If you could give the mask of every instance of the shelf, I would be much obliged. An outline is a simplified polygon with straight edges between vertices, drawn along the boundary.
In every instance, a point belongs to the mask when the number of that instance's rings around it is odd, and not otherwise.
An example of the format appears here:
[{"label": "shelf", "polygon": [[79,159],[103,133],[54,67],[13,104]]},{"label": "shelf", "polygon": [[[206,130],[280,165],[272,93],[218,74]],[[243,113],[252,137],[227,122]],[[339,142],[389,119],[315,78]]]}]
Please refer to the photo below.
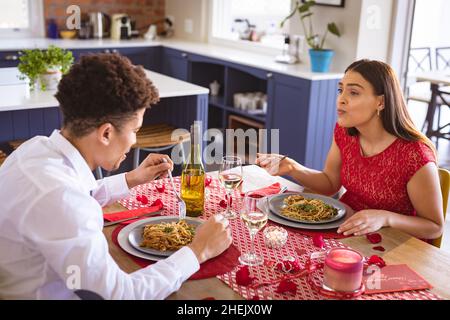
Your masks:
[{"label": "shelf", "polygon": [[251,114],[243,110],[238,109],[233,107],[227,106],[223,106],[223,108],[227,111],[244,116],[251,119],[264,123],[266,122],[266,115],[261,115]]},{"label": "shelf", "polygon": [[211,96],[210,94],[209,99],[209,104],[210,104],[216,107],[223,108],[225,105],[225,100],[223,96]]}]

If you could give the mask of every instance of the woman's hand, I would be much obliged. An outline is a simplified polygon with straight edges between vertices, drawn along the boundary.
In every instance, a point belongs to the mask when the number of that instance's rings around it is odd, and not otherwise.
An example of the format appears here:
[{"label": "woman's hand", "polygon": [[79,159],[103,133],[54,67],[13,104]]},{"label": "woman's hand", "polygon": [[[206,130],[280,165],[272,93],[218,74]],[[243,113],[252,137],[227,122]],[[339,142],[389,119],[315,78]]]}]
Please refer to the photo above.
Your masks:
[{"label": "woman's hand", "polygon": [[359,236],[378,231],[381,228],[389,226],[388,222],[389,214],[387,211],[379,210],[363,210],[358,212],[353,215],[342,224],[339,228],[337,232],[342,233],[346,236],[349,235]]},{"label": "woman's hand", "polygon": [[129,189],[138,185],[150,182],[151,181],[158,177],[166,177],[168,174],[167,170],[173,170],[173,163],[169,156],[160,154],[149,154],[143,162],[135,169],[127,173],[126,174],[126,178]]},{"label": "woman's hand", "polygon": [[263,154],[257,153],[256,165],[258,165],[264,169],[273,176],[277,176],[290,175],[294,168],[300,164],[291,159],[287,157],[283,159],[283,155],[273,154]]}]

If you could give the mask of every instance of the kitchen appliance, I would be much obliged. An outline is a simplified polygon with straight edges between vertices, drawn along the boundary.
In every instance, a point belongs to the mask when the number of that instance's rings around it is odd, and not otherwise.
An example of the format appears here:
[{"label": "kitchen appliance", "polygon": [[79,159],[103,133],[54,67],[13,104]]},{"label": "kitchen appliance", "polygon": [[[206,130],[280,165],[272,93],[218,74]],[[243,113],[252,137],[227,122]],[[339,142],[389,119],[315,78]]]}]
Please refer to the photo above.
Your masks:
[{"label": "kitchen appliance", "polygon": [[92,34],[94,38],[101,39],[109,36],[109,32],[111,20],[109,16],[101,12],[92,12],[90,13],[89,14],[89,20],[90,24],[92,27]]},{"label": "kitchen appliance", "polygon": [[304,37],[295,35],[286,35],[285,37],[283,49],[282,54],[275,57],[275,61],[280,63],[291,64],[297,64],[300,60],[300,53],[302,52],[303,42]]},{"label": "kitchen appliance", "polygon": [[129,16],[125,14],[113,14],[111,20],[111,39],[117,40],[126,39],[130,39],[132,34],[131,22]]}]

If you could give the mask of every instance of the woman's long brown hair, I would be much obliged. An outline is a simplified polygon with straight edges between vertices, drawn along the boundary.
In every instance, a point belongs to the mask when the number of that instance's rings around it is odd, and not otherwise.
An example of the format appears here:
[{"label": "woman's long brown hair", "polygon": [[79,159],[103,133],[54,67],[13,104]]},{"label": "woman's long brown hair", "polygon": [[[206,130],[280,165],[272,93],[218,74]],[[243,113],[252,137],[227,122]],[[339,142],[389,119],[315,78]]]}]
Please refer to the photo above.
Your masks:
[{"label": "woman's long brown hair", "polygon": [[[401,88],[399,81],[393,69],[388,64],[378,61],[363,59],[355,62],[348,67],[345,72],[352,71],[359,73],[362,77],[372,85],[377,96],[384,96],[384,108],[380,115],[384,129],[391,134],[407,141],[419,141],[425,144],[437,155],[435,147],[431,141],[422,133],[416,128],[408,112],[407,107]],[[355,127],[347,129],[348,134],[352,136],[358,135],[358,131]]]}]

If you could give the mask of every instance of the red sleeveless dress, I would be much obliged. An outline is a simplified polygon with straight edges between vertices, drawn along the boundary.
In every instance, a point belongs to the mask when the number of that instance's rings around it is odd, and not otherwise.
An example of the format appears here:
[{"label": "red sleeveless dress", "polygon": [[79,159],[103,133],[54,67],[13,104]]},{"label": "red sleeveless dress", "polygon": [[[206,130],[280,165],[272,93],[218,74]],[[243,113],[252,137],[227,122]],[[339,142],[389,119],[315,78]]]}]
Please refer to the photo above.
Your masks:
[{"label": "red sleeveless dress", "polygon": [[334,132],[334,137],[341,154],[342,161],[341,174],[341,182],[346,191],[340,200],[350,206],[355,212],[366,209],[374,209],[385,210],[414,217],[416,213],[407,193],[407,184],[416,172],[430,161],[436,163],[436,159],[432,150],[422,142],[411,142],[398,138],[382,152],[370,157],[365,157],[361,154],[359,136],[349,136],[345,128],[336,125]]}]

